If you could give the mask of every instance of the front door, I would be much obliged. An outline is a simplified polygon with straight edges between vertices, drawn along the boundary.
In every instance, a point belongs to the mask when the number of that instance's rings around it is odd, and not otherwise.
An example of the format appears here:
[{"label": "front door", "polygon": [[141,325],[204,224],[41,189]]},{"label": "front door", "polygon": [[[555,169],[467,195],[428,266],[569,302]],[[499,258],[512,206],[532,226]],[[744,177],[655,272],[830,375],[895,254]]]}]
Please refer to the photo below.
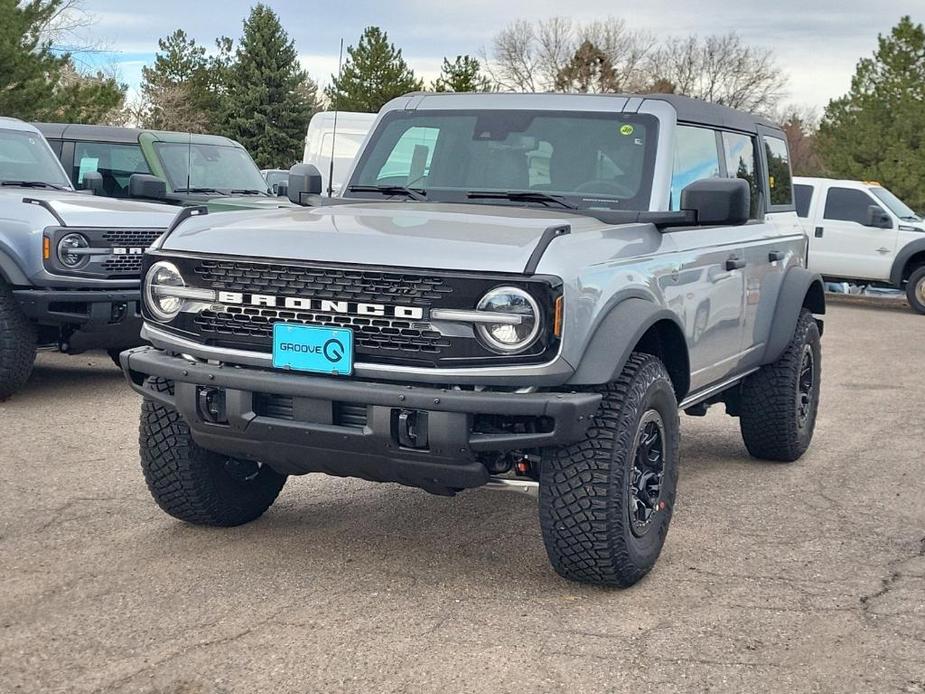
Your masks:
[{"label": "front door", "polygon": [[886,229],[868,226],[868,208],[873,205],[886,212],[873,196],[862,190],[833,186],[828,189],[823,207],[822,219],[816,219],[810,233],[809,268],[814,271],[830,277],[854,278],[872,280],[886,280],[889,276],[895,254],[899,231],[895,227]]}]

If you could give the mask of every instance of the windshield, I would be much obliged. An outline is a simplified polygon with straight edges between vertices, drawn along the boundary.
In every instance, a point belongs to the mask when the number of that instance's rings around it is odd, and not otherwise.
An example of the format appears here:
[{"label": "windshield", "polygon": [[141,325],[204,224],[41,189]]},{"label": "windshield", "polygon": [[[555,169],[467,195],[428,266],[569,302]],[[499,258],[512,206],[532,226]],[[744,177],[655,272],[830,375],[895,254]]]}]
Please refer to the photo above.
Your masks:
[{"label": "windshield", "polygon": [[922,221],[920,217],[910,208],[891,192],[883,187],[870,187],[870,190],[881,202],[901,220],[912,221]]},{"label": "windshield", "polygon": [[655,117],[635,114],[541,111],[395,111],[385,116],[361,155],[345,197],[369,197],[394,195],[396,186],[423,191],[429,201],[468,201],[498,204],[499,199],[512,198],[511,202],[550,206],[554,204],[584,208],[648,209],[658,128]]},{"label": "windshield", "polygon": [[42,183],[58,187],[72,188],[61,165],[41,135],[32,132],[16,130],[0,129],[0,182],[19,182]]},{"label": "windshield", "polygon": [[171,189],[176,192],[199,190],[205,192],[216,191],[223,193],[250,191],[268,192],[268,185],[256,165],[245,150],[237,147],[224,145],[173,143],[158,142],[154,144],[156,153],[166,173]]}]

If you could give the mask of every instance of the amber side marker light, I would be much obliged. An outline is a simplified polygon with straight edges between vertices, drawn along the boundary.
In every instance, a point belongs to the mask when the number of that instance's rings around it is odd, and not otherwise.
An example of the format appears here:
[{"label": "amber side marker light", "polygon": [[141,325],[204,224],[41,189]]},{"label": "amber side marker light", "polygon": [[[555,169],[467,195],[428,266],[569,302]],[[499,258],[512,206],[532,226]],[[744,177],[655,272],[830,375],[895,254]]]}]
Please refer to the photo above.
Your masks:
[{"label": "amber side marker light", "polygon": [[559,296],[555,301],[554,312],[554,335],[557,337],[561,337],[562,327],[563,297]]},{"label": "amber side marker light", "polygon": [[51,251],[50,239],[47,237],[43,237],[43,256],[44,260],[50,259],[50,249]]}]

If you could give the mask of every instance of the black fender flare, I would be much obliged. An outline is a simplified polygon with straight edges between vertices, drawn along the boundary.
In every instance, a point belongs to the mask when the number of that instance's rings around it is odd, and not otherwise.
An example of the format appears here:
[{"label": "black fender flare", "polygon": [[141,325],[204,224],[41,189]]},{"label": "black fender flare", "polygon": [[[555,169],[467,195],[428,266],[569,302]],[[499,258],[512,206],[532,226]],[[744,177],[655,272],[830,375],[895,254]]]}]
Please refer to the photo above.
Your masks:
[{"label": "black fender flare", "polygon": [[598,324],[587,343],[578,367],[567,383],[577,385],[598,385],[611,382],[621,373],[632,353],[649,330],[657,323],[667,321],[666,329],[672,331],[677,339],[672,352],[674,364],[665,364],[672,376],[679,401],[687,394],[690,378],[689,358],[682,323],[675,313],[648,300],[636,297],[629,297],[615,305]]},{"label": "black fender flare", "polygon": [[0,250],[0,278],[8,284],[12,286],[25,286],[31,284],[27,276],[21,270],[14,260],[2,250]]},{"label": "black fender flare", "polygon": [[912,256],[918,253],[925,253],[925,238],[917,239],[905,245],[898,253],[893,263],[890,275],[890,283],[896,287],[901,287],[905,268],[907,263]]},{"label": "black fender flare", "polygon": [[[792,267],[786,274],[782,282],[774,313],[768,341],[761,364],[771,364],[780,358],[793,337],[801,310],[805,306],[815,314],[825,314],[826,309],[825,304],[824,284],[821,276],[802,267]],[[820,320],[820,331],[822,326]]]}]

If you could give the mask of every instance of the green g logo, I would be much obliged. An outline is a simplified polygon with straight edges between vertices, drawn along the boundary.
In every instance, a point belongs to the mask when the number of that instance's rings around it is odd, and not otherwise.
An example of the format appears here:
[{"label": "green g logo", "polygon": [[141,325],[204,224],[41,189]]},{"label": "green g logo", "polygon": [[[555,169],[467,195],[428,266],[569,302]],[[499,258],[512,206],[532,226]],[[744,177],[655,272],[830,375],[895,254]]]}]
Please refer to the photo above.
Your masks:
[{"label": "green g logo", "polygon": [[621,135],[626,136],[631,136],[634,132],[634,127],[629,124],[625,124],[620,127],[620,131]]}]

